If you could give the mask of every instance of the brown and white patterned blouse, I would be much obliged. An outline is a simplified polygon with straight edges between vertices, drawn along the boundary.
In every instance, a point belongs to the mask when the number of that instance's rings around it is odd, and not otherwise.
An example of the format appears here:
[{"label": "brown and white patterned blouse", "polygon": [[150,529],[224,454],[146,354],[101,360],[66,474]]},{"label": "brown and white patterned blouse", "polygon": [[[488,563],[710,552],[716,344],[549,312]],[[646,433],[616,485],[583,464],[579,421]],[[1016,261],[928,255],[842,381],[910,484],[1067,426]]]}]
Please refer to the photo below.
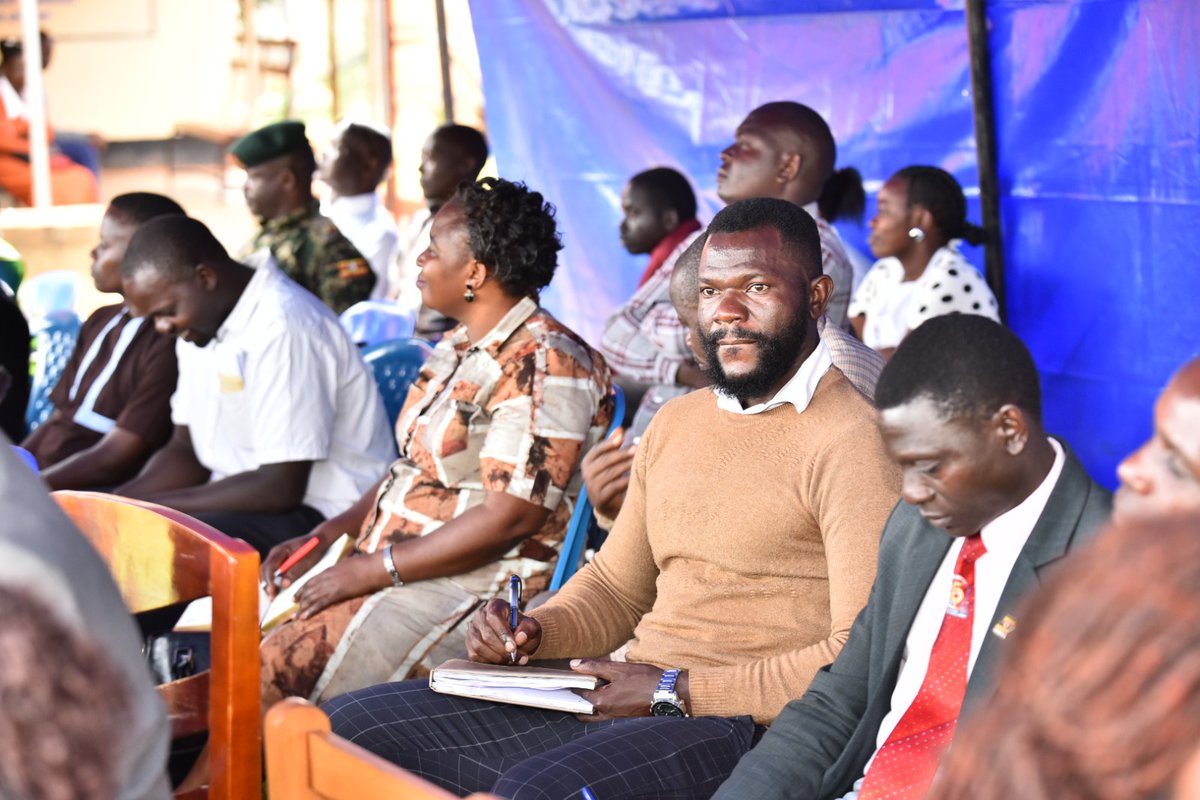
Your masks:
[{"label": "brown and white patterned blouse", "polygon": [[392,465],[357,541],[359,551],[375,552],[382,543],[427,534],[484,500],[487,492],[503,492],[549,509],[552,513],[538,533],[518,544],[496,564],[497,582],[513,572],[527,578],[551,569],[581,485],[579,466],[583,454],[603,436],[613,416],[609,370],[602,357],[528,297],[515,305],[493,330],[472,346],[462,325],[449,332],[434,350],[408,394],[395,428],[400,456]]}]

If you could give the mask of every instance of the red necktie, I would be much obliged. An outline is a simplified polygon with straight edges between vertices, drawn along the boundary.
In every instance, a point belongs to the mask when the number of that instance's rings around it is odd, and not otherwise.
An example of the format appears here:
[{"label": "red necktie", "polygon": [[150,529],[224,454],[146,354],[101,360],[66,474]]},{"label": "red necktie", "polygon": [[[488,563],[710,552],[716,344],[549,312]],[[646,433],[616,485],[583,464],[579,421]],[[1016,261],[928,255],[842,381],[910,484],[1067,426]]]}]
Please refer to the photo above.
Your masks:
[{"label": "red necktie", "polygon": [[940,759],[950,744],[966,689],[975,599],[974,584],[974,562],[987,551],[979,533],[965,538],[956,563],[948,606],[938,635],[933,645],[926,675],[915,698],[877,754],[858,795],[859,800],[910,800],[924,796],[936,772]]}]

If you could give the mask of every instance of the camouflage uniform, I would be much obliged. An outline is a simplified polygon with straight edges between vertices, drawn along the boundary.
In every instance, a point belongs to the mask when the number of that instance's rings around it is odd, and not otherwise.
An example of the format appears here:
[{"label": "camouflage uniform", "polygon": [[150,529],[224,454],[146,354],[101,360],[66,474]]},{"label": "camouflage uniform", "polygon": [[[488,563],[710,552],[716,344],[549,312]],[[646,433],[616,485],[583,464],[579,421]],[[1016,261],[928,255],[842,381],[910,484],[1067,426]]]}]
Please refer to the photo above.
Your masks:
[{"label": "camouflage uniform", "polygon": [[376,279],[367,261],[329,219],[318,213],[318,202],[314,199],[304,208],[270,220],[260,219],[262,225],[258,233],[241,251],[241,257],[245,258],[264,247],[268,248],[282,271],[290,278],[316,295],[336,313],[340,314],[353,304],[369,298]]}]

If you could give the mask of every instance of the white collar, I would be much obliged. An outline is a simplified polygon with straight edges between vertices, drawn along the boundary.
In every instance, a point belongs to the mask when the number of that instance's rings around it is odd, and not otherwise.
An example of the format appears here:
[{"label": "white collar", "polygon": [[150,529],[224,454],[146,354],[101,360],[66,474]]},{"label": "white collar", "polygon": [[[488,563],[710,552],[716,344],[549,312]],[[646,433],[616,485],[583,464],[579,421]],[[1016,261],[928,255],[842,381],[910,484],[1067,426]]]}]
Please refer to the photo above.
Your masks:
[{"label": "white collar", "polygon": [[324,205],[325,208],[336,213],[358,216],[369,216],[381,204],[378,195],[373,192],[350,196],[331,197]]},{"label": "white collar", "polygon": [[822,220],[817,202],[813,201],[801,207],[815,220]]},{"label": "white collar", "polygon": [[1044,509],[1065,465],[1065,454],[1061,444],[1052,437],[1047,438],[1055,454],[1054,461],[1046,476],[1036,489],[1019,504],[983,526],[981,536],[988,552],[1015,548],[1016,552],[1022,549]]},{"label": "white collar", "polygon": [[255,309],[263,293],[265,285],[273,275],[282,275],[274,259],[269,255],[254,269],[253,274],[235,305],[220,326],[215,337],[218,342],[249,327]]},{"label": "white collar", "polygon": [[736,398],[714,388],[718,408],[737,414],[757,414],[785,403],[792,403],[798,413],[802,413],[810,403],[819,382],[832,365],[831,354],[826,344],[818,337],[818,343],[815,349],[805,360],[796,372],[770,400],[744,409]]}]

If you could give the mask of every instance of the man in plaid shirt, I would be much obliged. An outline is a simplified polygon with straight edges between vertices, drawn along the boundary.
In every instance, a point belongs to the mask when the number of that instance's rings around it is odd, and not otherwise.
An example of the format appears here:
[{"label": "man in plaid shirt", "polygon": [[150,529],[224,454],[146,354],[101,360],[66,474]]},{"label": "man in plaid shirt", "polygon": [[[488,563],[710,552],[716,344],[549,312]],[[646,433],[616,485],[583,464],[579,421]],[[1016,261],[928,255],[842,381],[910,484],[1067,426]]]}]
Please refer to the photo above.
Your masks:
[{"label": "man in plaid shirt", "polygon": [[621,243],[632,254],[650,254],[650,261],[632,298],[613,313],[607,321],[599,348],[617,377],[626,385],[634,384],[645,392],[634,421],[634,435],[641,434],[655,411],[667,400],[708,383],[686,343],[686,329],[671,303],[669,292],[670,276],[678,257],[699,234],[702,225],[696,220],[696,197],[686,177],[671,168],[659,167],[636,174],[626,186],[622,196],[623,219],[620,226]]}]

